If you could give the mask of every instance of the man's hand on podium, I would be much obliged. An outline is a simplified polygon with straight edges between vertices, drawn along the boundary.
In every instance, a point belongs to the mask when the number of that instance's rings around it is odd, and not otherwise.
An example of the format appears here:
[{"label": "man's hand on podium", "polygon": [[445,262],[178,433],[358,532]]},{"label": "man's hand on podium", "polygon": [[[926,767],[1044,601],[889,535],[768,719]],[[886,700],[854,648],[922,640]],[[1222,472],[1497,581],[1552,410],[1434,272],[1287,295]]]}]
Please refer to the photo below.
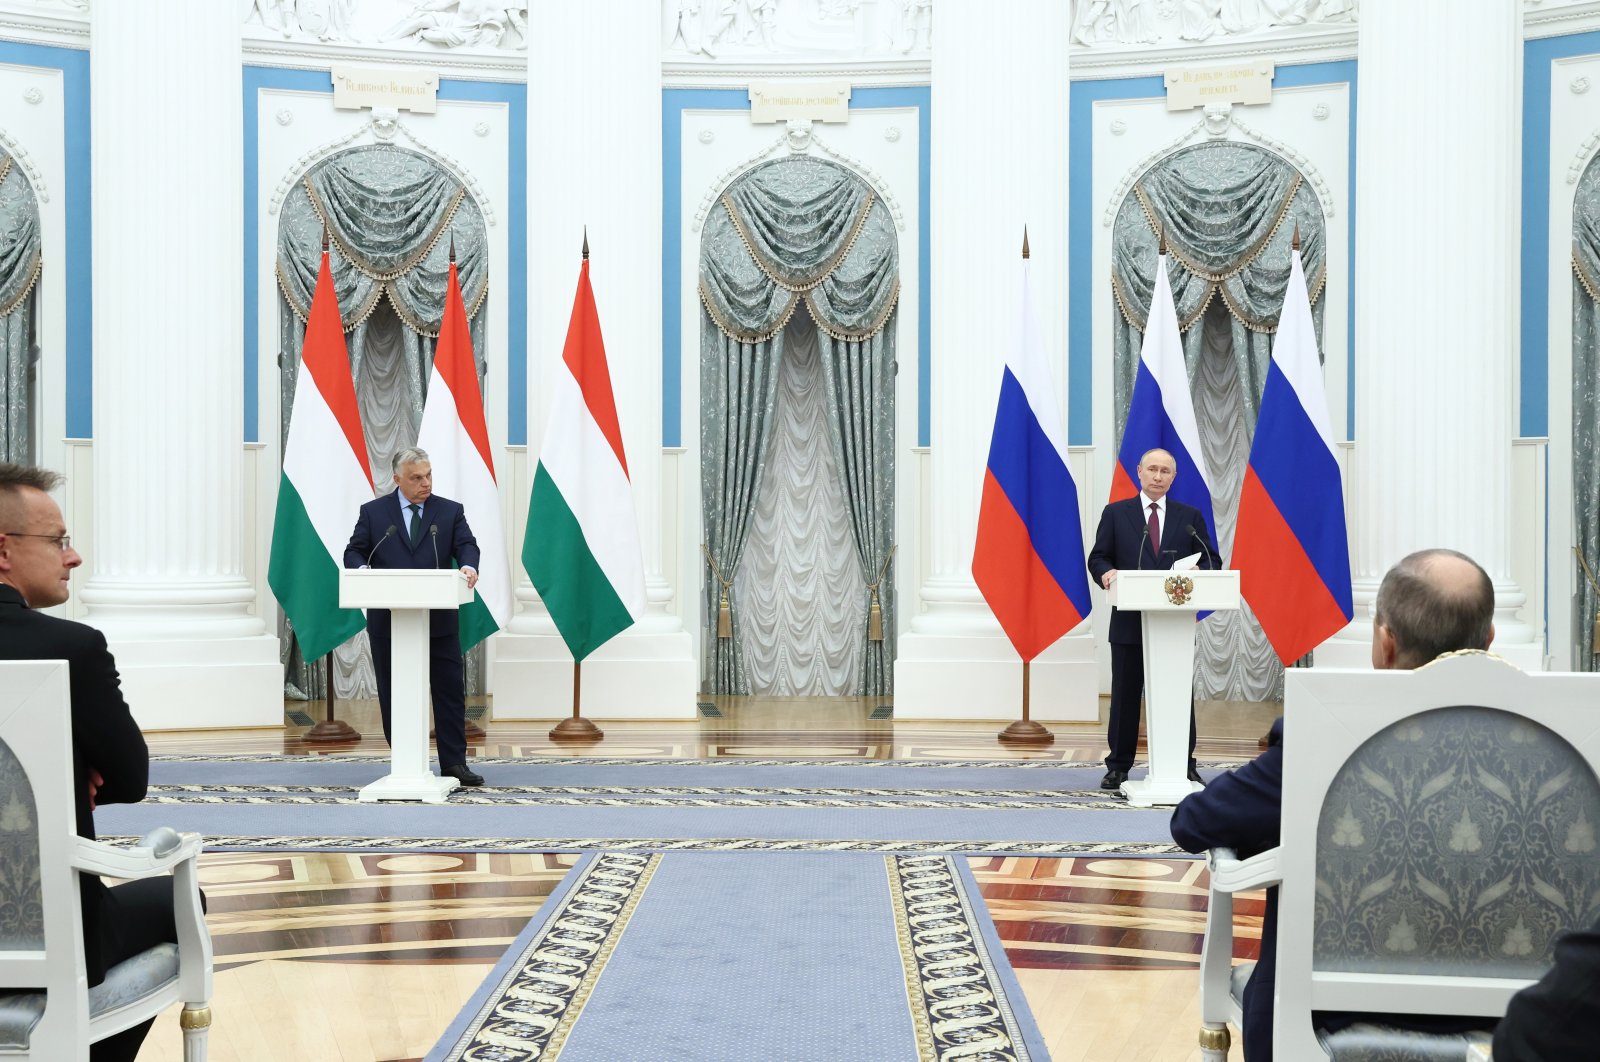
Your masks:
[{"label": "man's hand on podium", "polygon": [[1116,569],[1110,569],[1103,573],[1100,579],[1103,589],[1108,589],[1117,576],[1118,573]]},{"label": "man's hand on podium", "polygon": [[474,568],[463,566],[460,570],[466,577],[469,589],[474,588],[478,578],[478,573]]}]

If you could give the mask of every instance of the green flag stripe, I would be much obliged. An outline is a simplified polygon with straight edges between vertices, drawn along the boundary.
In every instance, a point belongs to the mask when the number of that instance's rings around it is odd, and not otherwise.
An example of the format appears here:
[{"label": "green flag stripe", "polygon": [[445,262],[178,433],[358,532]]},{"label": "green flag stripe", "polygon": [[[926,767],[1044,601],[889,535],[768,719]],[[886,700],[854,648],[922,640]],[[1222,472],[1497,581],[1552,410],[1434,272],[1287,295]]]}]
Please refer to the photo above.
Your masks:
[{"label": "green flag stripe", "polygon": [[459,610],[458,619],[461,644],[464,652],[469,650],[492,634],[500,629],[481,594],[474,591],[473,600],[462,605]]},{"label": "green flag stripe", "polygon": [[304,661],[315,661],[363,629],[366,623],[363,612],[338,608],[339,569],[315,531],[302,500],[288,476],[282,476],[280,482],[267,580],[294,628]]},{"label": "green flag stripe", "polygon": [[529,508],[528,527],[522,557],[525,568],[575,660],[581,660],[635,621],[591,552],[577,518],[542,464],[537,467]]}]

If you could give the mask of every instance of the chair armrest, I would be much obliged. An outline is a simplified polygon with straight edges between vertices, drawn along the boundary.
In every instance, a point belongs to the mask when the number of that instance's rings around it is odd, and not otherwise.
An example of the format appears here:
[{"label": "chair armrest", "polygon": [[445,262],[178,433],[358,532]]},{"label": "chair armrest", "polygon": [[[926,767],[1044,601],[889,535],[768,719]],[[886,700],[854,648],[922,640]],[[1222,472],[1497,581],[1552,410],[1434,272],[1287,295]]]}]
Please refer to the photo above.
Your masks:
[{"label": "chair armrest", "polygon": [[1207,855],[1211,889],[1216,892],[1231,893],[1281,884],[1280,848],[1271,849],[1244,860],[1238,859],[1233,849],[1226,848],[1210,849]]},{"label": "chair armrest", "polygon": [[180,863],[195,858],[201,850],[202,840],[199,834],[190,833],[178,834],[164,827],[147,834],[137,846],[123,847],[77,838],[72,852],[71,863],[75,870],[126,879],[139,879],[169,872]]}]

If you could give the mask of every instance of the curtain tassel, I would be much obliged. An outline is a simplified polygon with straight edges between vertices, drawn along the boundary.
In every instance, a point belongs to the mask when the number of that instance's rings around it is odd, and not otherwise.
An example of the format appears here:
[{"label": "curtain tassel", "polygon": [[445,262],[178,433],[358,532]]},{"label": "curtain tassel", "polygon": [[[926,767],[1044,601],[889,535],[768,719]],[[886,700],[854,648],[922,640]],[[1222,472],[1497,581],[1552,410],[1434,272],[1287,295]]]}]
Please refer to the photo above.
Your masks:
[{"label": "curtain tassel", "polygon": [[731,639],[732,635],[730,600],[727,588],[724,586],[721,592],[718,610],[717,627],[717,639]]},{"label": "curtain tassel", "polygon": [[882,613],[880,605],[877,587],[873,586],[868,621],[868,640],[878,642],[883,641]]}]

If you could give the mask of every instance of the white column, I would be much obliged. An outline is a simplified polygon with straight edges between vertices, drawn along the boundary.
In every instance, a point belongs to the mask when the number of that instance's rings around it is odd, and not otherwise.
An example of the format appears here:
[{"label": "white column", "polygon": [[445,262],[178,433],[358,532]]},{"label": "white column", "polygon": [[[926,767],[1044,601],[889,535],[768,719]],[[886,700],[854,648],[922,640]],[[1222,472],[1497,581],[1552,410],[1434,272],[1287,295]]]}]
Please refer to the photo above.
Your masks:
[{"label": "white column", "polygon": [[[1015,717],[1020,707],[1020,664],[970,576],[977,515],[1005,347],[1014,340],[1020,295],[1020,252],[1024,224],[1030,233],[1033,290],[1064,416],[1066,406],[1068,82],[1064,44],[1070,33],[1071,6],[1055,0],[1016,0],[1002,4],[947,4],[940,6],[932,42],[931,185],[931,345],[932,574],[920,589],[921,610],[900,642],[895,678],[896,717]],[[1099,707],[1093,648],[1087,625],[1040,657],[1032,671],[1033,713],[1040,718],[1095,719]]]},{"label": "white column", "polygon": [[93,389],[94,549],[83,597],[87,620],[107,633],[134,716],[146,727],[281,725],[283,705],[276,637],[267,634],[243,566],[243,401],[242,100],[238,6],[205,0],[96,3],[91,13],[93,233]]},{"label": "white column", "polygon": [[1527,668],[1543,665],[1536,629],[1516,614],[1527,598],[1511,577],[1510,480],[1518,365],[1521,62],[1521,5],[1488,5],[1468,18],[1449,0],[1364,6],[1358,52],[1363,100],[1357,129],[1356,236],[1356,423],[1352,509],[1356,622],[1316,654],[1319,665],[1363,665],[1371,632],[1369,609],[1385,570],[1407,553],[1432,546],[1459,549],[1479,562],[1495,582],[1497,651]]},{"label": "white column", "polygon": [[[552,386],[561,360],[577,279],[585,224],[592,253],[590,268],[628,460],[646,574],[648,612],[643,620],[589,657],[583,671],[583,713],[599,718],[694,716],[697,677],[690,638],[674,610],[675,589],[663,578],[662,533],[661,88],[659,27],[654,20],[620,18],[605,4],[548,5],[529,53],[529,98],[550,103],[529,108],[529,480],[549,417]],[[496,639],[495,718],[550,718],[570,712],[572,659],[521,570],[516,591],[519,609],[507,633]]]}]

